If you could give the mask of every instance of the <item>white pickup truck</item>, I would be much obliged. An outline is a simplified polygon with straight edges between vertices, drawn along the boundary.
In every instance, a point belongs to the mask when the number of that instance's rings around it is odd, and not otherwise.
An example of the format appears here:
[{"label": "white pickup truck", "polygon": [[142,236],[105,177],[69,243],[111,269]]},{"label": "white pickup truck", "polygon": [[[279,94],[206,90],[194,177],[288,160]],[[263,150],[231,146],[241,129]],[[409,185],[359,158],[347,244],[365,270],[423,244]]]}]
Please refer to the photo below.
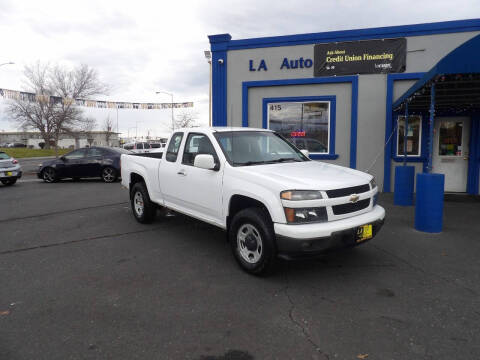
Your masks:
[{"label": "white pickup truck", "polygon": [[249,273],[260,274],[270,269],[277,257],[292,258],[322,254],[331,249],[358,245],[374,237],[384,223],[385,210],[377,204],[377,188],[373,176],[353,169],[310,160],[307,152],[298,150],[295,146],[273,131],[263,129],[225,128],[193,128],[176,130],[169,140],[166,150],[160,159],[135,155],[122,155],[121,160],[122,185],[129,190],[132,210],[135,217],[140,223],[147,223],[152,221],[159,206],[202,220],[226,230],[233,253],[240,266]]}]

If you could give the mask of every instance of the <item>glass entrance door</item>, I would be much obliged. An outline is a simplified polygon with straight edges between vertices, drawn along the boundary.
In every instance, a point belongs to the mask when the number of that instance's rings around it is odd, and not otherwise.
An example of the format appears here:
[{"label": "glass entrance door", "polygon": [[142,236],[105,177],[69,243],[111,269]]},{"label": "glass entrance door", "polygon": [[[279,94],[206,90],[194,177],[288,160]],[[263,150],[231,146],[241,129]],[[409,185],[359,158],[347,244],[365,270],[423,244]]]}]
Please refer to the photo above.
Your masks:
[{"label": "glass entrance door", "polygon": [[469,149],[470,119],[463,117],[435,118],[435,128],[433,158],[433,173],[445,173],[445,191],[454,192],[466,192],[468,167]]}]

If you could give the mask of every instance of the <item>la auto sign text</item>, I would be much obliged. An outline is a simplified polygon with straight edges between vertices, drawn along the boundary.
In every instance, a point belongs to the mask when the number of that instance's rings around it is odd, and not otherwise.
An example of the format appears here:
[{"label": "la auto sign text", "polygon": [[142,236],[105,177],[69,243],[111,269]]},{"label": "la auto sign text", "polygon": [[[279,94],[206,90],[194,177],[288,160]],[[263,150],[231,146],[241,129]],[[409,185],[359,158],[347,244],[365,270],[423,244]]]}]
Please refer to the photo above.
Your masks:
[{"label": "la auto sign text", "polygon": [[[284,70],[310,68],[313,66],[313,60],[309,58],[305,59],[302,57],[295,59],[291,59],[284,57],[280,65],[280,70]],[[249,62],[249,71],[268,71],[269,64],[263,59],[257,61],[250,59]]]}]

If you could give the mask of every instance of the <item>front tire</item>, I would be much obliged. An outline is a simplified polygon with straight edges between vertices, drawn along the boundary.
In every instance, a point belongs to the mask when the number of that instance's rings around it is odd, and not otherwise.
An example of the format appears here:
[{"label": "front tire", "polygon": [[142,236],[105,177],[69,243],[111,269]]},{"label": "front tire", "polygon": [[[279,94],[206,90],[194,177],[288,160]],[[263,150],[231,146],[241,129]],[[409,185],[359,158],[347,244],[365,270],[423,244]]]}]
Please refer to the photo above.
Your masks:
[{"label": "front tire", "polygon": [[114,167],[106,166],[108,167],[103,168],[101,176],[103,181],[106,183],[112,183],[116,181],[118,176],[117,173],[116,169],[112,168]]},{"label": "front tire", "polygon": [[131,200],[131,205],[133,213],[137,221],[144,224],[150,223],[154,220],[156,213],[157,209],[155,205],[150,199],[147,188],[143,182],[139,182],[134,184],[132,188],[130,196]]},{"label": "front tire", "polygon": [[1,180],[2,184],[6,186],[10,186],[16,183],[17,179],[15,178],[13,179]]},{"label": "front tire", "polygon": [[50,167],[47,167],[43,170],[42,175],[44,182],[49,183],[53,183],[57,181],[57,177],[55,169],[54,169]]},{"label": "front tire", "polygon": [[234,256],[241,268],[250,274],[259,275],[265,274],[273,268],[275,260],[276,254],[275,240],[272,222],[265,210],[258,208],[248,208],[238,212],[233,218],[229,231],[229,240],[232,250]]}]

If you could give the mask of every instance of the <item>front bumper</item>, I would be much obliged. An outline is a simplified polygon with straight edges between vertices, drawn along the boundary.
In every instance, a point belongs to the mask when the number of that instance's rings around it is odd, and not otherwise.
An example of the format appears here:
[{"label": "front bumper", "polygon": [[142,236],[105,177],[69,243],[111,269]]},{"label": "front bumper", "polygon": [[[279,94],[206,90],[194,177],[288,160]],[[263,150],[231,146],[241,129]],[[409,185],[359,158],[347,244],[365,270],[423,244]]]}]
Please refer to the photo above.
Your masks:
[{"label": "front bumper", "polygon": [[360,225],[372,224],[373,236],[374,238],[382,226],[385,218],[385,210],[381,207],[377,205],[369,212],[356,216],[341,220],[323,223],[296,225],[281,224],[275,223],[274,226],[276,237],[277,250],[280,257],[288,258],[292,258],[318,255],[334,249],[356,246],[369,240],[358,243],[355,241],[356,231]]}]

